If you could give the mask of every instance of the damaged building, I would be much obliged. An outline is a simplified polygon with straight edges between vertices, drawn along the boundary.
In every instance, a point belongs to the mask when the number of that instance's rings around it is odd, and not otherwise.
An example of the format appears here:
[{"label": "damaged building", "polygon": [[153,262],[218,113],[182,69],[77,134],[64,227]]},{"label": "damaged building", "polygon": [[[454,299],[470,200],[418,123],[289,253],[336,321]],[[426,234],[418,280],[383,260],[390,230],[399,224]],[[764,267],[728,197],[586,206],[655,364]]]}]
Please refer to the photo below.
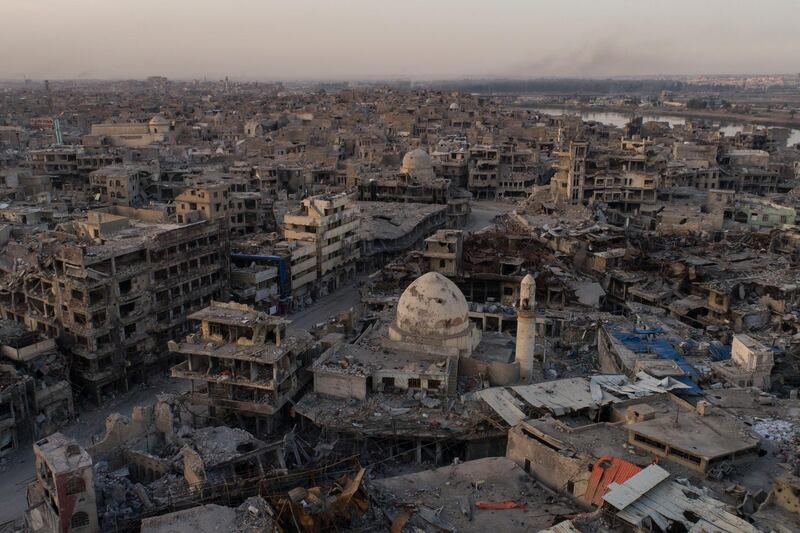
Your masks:
[{"label": "damaged building", "polygon": [[100,403],[103,395],[115,390],[125,390],[133,383],[144,381],[147,367],[165,364],[166,342],[188,331],[187,315],[225,293],[228,281],[227,235],[218,224],[206,220],[184,225],[171,223],[162,212],[117,206],[87,213],[86,219],[65,224],[46,238],[7,250],[11,260],[5,270],[4,287],[0,301],[3,318],[25,322],[30,327],[59,338],[71,355],[71,367],[74,383]]},{"label": "damaged building", "polygon": [[191,381],[191,389],[187,394],[187,401],[207,408],[209,418],[236,421],[257,434],[271,433],[276,426],[275,418],[310,380],[308,368],[318,351],[317,344],[307,331],[299,330],[287,330],[289,321],[281,317],[271,316],[242,304],[213,302],[209,306],[187,317],[200,324],[199,331],[188,335],[182,342],[170,341],[169,346],[174,353],[184,355],[186,360],[171,368],[172,376]]}]

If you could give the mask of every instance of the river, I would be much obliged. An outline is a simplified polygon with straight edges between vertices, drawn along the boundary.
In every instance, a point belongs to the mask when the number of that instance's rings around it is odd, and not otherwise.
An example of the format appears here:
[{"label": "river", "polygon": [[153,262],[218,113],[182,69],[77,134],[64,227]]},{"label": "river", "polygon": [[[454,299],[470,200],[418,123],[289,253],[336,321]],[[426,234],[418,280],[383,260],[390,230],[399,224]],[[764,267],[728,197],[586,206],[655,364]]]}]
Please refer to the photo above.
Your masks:
[{"label": "river", "polygon": [[[619,127],[623,127],[630,119],[631,114],[607,111],[590,111],[561,108],[532,106],[531,109],[551,115],[567,114],[574,115],[580,115],[583,120],[589,120]],[[684,123],[690,117],[684,117],[665,114],[649,114],[642,114],[645,121],[657,121],[668,122],[671,126]],[[744,129],[744,123],[738,122],[732,122],[710,121],[715,125],[719,126],[721,131],[727,136],[732,136]],[[790,134],[787,142],[789,146],[800,142],[800,129],[790,129]]]}]

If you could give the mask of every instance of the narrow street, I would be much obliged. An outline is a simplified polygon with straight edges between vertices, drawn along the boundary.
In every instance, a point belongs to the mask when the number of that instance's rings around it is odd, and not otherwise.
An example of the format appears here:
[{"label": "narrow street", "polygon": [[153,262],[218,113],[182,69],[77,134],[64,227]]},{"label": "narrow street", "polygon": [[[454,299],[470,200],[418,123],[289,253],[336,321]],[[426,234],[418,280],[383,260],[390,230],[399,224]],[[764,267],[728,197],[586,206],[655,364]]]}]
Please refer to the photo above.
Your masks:
[{"label": "narrow street", "polygon": [[[359,282],[365,279],[366,275],[361,275],[353,282],[322,298],[315,301],[310,307],[288,316],[295,328],[309,329],[319,323],[326,322],[329,318],[358,304],[360,300]],[[492,224],[494,217],[511,211],[517,206],[516,202],[506,201],[481,201],[472,203],[472,211],[468,222],[463,229],[470,232],[478,231]]]},{"label": "narrow street", "polygon": [[310,329],[316,324],[326,322],[329,318],[358,304],[360,300],[359,281],[365,278],[359,277],[353,282],[322,298],[317,300],[309,307],[303,310],[287,316],[292,322],[291,326],[295,328]]}]

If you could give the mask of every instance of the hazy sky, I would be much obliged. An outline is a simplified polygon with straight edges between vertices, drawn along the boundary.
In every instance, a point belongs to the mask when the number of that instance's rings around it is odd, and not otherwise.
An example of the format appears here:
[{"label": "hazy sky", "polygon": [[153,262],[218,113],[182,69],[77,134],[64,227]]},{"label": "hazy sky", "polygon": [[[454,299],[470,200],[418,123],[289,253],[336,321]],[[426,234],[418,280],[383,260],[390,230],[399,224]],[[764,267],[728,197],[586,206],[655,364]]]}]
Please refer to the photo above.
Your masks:
[{"label": "hazy sky", "polygon": [[0,0],[0,78],[140,78],[154,74],[177,78],[322,79],[399,77],[416,79],[473,76],[596,76],[715,73],[800,73],[800,0],[547,0],[125,0]]}]

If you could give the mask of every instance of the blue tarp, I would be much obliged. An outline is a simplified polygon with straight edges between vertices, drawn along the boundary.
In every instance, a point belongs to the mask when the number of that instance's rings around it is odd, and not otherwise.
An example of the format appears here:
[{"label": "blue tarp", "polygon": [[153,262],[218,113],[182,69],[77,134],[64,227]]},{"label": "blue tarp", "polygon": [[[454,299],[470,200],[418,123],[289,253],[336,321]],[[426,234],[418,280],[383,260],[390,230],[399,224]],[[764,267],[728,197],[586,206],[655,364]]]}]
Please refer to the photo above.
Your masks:
[{"label": "blue tarp", "polygon": [[662,332],[664,331],[659,328],[650,329],[646,329],[634,328],[633,333],[638,334],[657,334],[664,333]]},{"label": "blue tarp", "polygon": [[621,342],[629,349],[635,353],[652,353],[657,355],[662,358],[675,361],[679,368],[684,371],[687,377],[677,379],[692,388],[685,392],[693,394],[701,394],[701,390],[695,383],[698,377],[695,370],[677,351],[674,346],[677,342],[672,339],[664,337],[647,337],[661,332],[661,330],[635,330],[632,332],[614,332],[614,337]]},{"label": "blue tarp", "polygon": [[731,352],[732,348],[731,345],[725,345],[720,342],[717,341],[710,343],[709,350],[713,361],[719,361],[726,360],[731,358]]}]

